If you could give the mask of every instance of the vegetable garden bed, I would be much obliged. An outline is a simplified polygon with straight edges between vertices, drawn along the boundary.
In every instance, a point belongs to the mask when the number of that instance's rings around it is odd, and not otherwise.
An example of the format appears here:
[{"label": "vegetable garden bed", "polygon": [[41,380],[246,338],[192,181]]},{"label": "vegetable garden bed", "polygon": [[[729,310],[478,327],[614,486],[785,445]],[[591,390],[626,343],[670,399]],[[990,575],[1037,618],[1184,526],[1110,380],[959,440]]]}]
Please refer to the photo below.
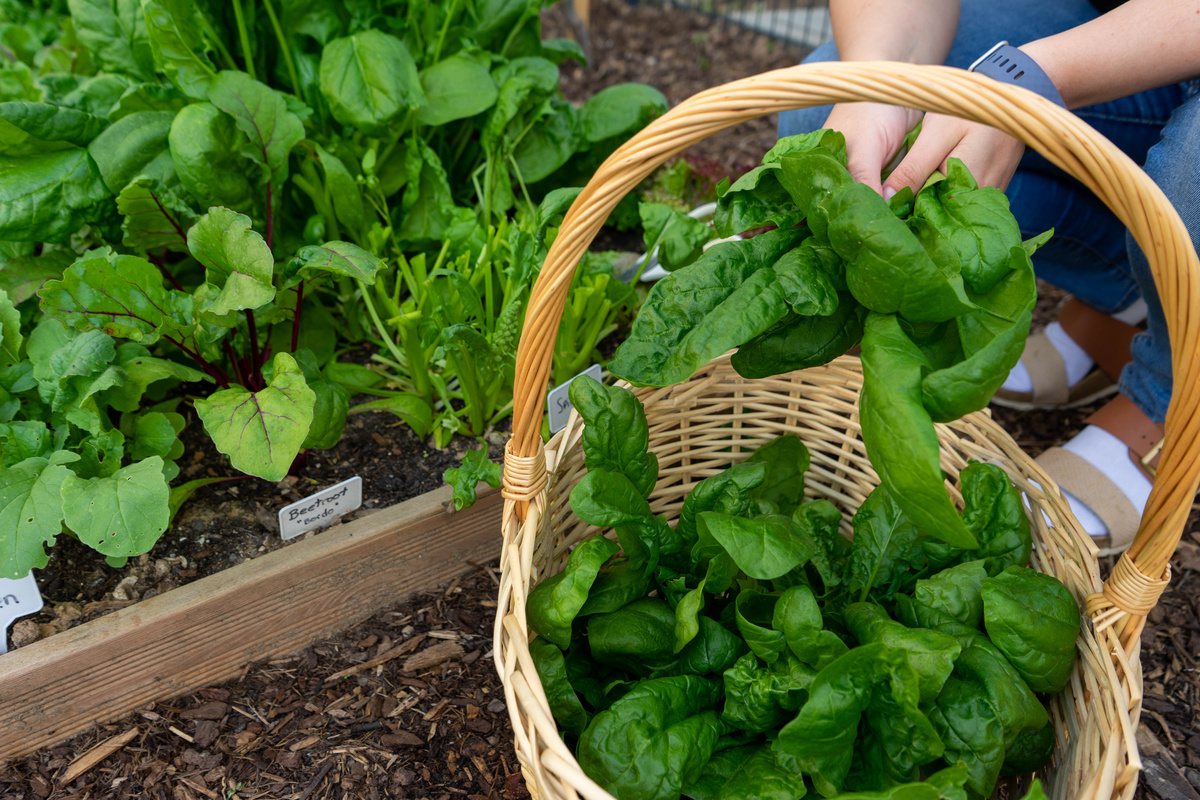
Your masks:
[{"label": "vegetable garden bed", "polygon": [[20,649],[0,661],[0,758],[18,757],[155,700],[176,696],[236,675],[247,663],[291,653],[318,637],[334,632],[413,592],[441,583],[493,557],[499,548],[493,532],[498,522],[499,495],[492,492],[468,511],[453,512],[449,488],[443,488],[335,529]]}]

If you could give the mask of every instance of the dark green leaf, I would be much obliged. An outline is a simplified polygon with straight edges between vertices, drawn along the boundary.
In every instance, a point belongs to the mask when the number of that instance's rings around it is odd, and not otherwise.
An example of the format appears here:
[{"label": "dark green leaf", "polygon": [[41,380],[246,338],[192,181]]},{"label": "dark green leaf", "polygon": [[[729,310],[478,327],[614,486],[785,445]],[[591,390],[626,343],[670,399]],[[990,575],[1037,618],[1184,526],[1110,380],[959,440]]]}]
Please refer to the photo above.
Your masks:
[{"label": "dark green leaf", "polygon": [[650,579],[639,566],[627,559],[621,558],[613,561],[601,570],[592,585],[585,603],[579,611],[578,616],[613,612],[646,595],[650,587]]},{"label": "dark green leaf", "polygon": [[747,800],[752,797],[758,800],[800,800],[805,794],[805,786],[801,776],[780,766],[768,744],[723,750],[714,754],[694,783],[684,787],[684,795],[695,800]]},{"label": "dark green leaf", "polygon": [[73,149],[23,157],[0,156],[0,240],[48,242],[64,241],[84,224],[103,221],[113,208],[111,195],[101,178],[100,171],[86,150]]},{"label": "dark green leaf", "polygon": [[195,224],[197,217],[190,207],[174,190],[167,188],[158,180],[148,177],[139,177],[131,181],[117,196],[117,209],[122,215],[123,244],[132,249],[145,252],[166,249],[182,252],[187,252],[187,231]]},{"label": "dark green leaf", "polygon": [[932,536],[957,547],[976,548],[979,543],[961,520],[945,488],[940,465],[940,445],[931,420],[921,401],[921,380],[926,361],[918,348],[904,333],[895,316],[871,313],[867,319],[862,358],[864,382],[860,405],[863,440],[869,457],[884,486],[911,520]]},{"label": "dark green leaf", "polygon": [[775,607],[779,597],[754,589],[745,589],[738,594],[734,604],[736,626],[755,656],[770,664],[774,664],[782,656],[786,657],[787,647],[786,637],[783,632],[772,628]]},{"label": "dark green leaf", "polygon": [[696,676],[686,675],[643,681],[595,717],[580,739],[577,754],[581,767],[602,787],[615,796],[637,800],[677,800],[684,785],[689,785],[696,779],[716,748],[720,734],[720,722],[714,707],[721,692],[717,684]]},{"label": "dark green leaf", "polygon": [[539,638],[530,642],[529,649],[556,723],[568,736],[577,737],[582,733],[587,723],[587,715],[575,691],[569,682],[562,651],[545,639]]},{"label": "dark green leaf", "polygon": [[669,666],[677,659],[674,648],[676,623],[675,614],[667,603],[657,598],[643,598],[612,612],[588,617],[588,640],[592,656],[596,661],[642,675]]},{"label": "dark green leaf", "polygon": [[929,703],[938,697],[961,651],[959,643],[947,634],[927,629],[910,629],[892,620],[882,608],[872,603],[856,603],[847,607],[843,613],[843,619],[848,630],[862,644],[881,643],[889,647],[904,651],[919,680],[920,703]]},{"label": "dark green leaf", "polygon": [[763,482],[749,493],[751,499],[760,501],[784,515],[790,515],[802,501],[804,490],[804,474],[810,466],[810,454],[797,434],[785,434],[771,440],[754,451],[746,460],[747,464],[763,463],[766,468]]},{"label": "dark green leaf", "polygon": [[419,108],[418,120],[422,125],[439,126],[452,121],[473,116],[487,110],[495,103],[498,91],[485,62],[460,52],[421,71],[420,82],[427,102]]},{"label": "dark green leaf", "polygon": [[588,142],[597,143],[618,137],[627,138],[654,119],[667,111],[669,104],[661,92],[648,85],[635,83],[624,83],[606,88],[592,96],[583,106],[580,119],[582,134]]},{"label": "dark green leaf", "polygon": [[248,139],[248,144],[242,148],[242,154],[265,169],[267,178],[274,181],[275,190],[280,189],[287,172],[287,158],[291,150],[304,136],[304,126],[299,117],[290,110],[285,96],[241,72],[225,70],[221,72],[208,88],[208,100],[217,108],[233,117],[239,129]]},{"label": "dark green leaf", "polygon": [[984,560],[975,560],[942,570],[930,578],[917,581],[913,594],[914,599],[919,603],[942,612],[970,627],[979,629],[983,617],[982,582],[987,576]]},{"label": "dark green leaf", "polygon": [[848,589],[861,603],[869,594],[876,599],[888,599],[898,591],[903,591],[924,562],[924,553],[919,538],[920,530],[902,509],[892,493],[881,486],[875,488],[860,507],[853,520],[854,536],[852,546]]},{"label": "dark green leaf", "polygon": [[251,170],[247,170],[241,152],[248,145],[246,137],[240,133],[233,118],[207,102],[189,104],[176,115],[168,137],[172,162],[181,184],[198,202],[201,207],[224,206],[243,212],[250,210],[257,182]]},{"label": "dark green leaf", "polygon": [[679,519],[675,529],[686,547],[690,547],[697,542],[697,515],[708,510],[734,516],[744,515],[751,507],[751,491],[761,485],[766,476],[767,466],[761,461],[737,464],[718,474],[704,479],[695,485],[684,500]]},{"label": "dark green leaf", "polygon": [[749,519],[713,512],[704,512],[698,516],[699,541],[716,540],[733,559],[740,569],[753,579],[768,580],[781,577],[810,559],[817,546],[789,517],[778,515],[759,516]]},{"label": "dark green leaf", "polygon": [[104,118],[73,109],[41,102],[19,101],[0,102],[0,154],[11,155],[31,155],[75,147],[86,147],[108,124]]},{"label": "dark green leaf", "polygon": [[645,413],[641,404],[629,390],[618,387],[606,387],[588,376],[581,376],[572,381],[568,391],[571,402],[585,422],[582,440],[588,471],[610,470],[624,474],[642,497],[649,497],[658,475],[658,463],[655,455],[648,451],[649,439]]},{"label": "dark green leaf", "polygon": [[425,99],[416,65],[408,49],[400,39],[373,28],[329,42],[322,52],[320,68],[320,89],[335,118],[343,124],[353,126],[369,133],[376,133],[403,113],[422,105]]},{"label": "dark green leaf", "polygon": [[848,649],[844,642],[831,631],[825,630],[821,612],[816,599],[809,587],[801,585],[789,588],[780,597],[773,612],[772,627],[784,633],[787,644],[792,653],[804,663],[816,670],[822,669],[830,662],[846,653]]},{"label": "dark green leaf", "polygon": [[1068,589],[1057,579],[1025,567],[1011,566],[995,577],[984,579],[982,586],[985,624],[989,638],[1004,654],[1035,692],[1056,693],[1068,685],[1076,660],[1076,640],[1080,634],[1080,614],[1078,605]]},{"label": "dark green leaf", "polygon": [[205,51],[203,12],[198,6],[186,0],[141,0],[149,42],[155,63],[184,94],[195,99],[205,99],[210,82],[216,78],[216,72]]},{"label": "dark green leaf", "polygon": [[730,361],[741,376],[753,379],[768,377],[796,370],[823,365],[846,352],[861,340],[868,311],[847,292],[839,294],[838,306],[831,315],[822,317],[802,316],[789,312],[783,319],[740,347]]},{"label": "dark green leaf", "polygon": [[[571,553],[564,571],[540,582],[529,594],[526,610],[528,625],[564,650],[570,645],[572,623],[586,600],[590,588],[601,568],[619,549],[616,544],[602,537],[594,537],[579,544]],[[670,622],[673,628],[673,614]]]},{"label": "dark green leaf", "polygon": [[141,80],[152,80],[154,76],[154,64],[140,0],[68,0],[72,26],[79,41],[90,53],[96,64],[103,69],[128,75]]}]

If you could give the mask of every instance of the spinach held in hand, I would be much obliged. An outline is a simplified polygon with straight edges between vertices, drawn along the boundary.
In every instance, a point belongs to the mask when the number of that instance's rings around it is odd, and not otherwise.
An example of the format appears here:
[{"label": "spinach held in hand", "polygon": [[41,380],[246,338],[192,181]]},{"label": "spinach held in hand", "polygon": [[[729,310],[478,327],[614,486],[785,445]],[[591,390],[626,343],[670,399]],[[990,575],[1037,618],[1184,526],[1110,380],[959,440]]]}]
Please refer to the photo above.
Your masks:
[{"label": "spinach held in hand", "polygon": [[780,140],[757,168],[722,188],[714,223],[723,238],[768,225],[777,229],[748,239],[718,244],[656,284],[608,368],[635,385],[667,386],[685,380],[712,359],[735,347],[732,365],[743,377],[759,378],[824,364],[861,342],[864,384],[861,400],[862,435],[871,463],[905,515],[931,536],[958,548],[976,547],[976,538],[958,515],[944,487],[933,423],[950,421],[986,406],[1022,353],[1037,293],[1030,256],[1048,235],[1024,242],[1002,191],[977,185],[961,162],[950,158],[946,175],[936,175],[915,196],[908,189],[886,201],[865,185],[855,183],[846,168],[845,140],[840,133],[826,130]]},{"label": "spinach held in hand", "polygon": [[539,635],[529,647],[555,718],[587,774],[620,800],[740,800],[751,797],[796,800],[807,794],[878,800],[959,800],[991,794],[999,776],[1032,772],[1048,763],[1056,739],[1036,692],[1060,691],[1073,669],[1079,611],[1072,596],[1057,580],[1025,568],[1033,544],[1021,497],[1000,468],[973,462],[959,476],[966,508],[955,518],[975,546],[949,544],[909,516],[884,485],[872,492],[853,518],[854,541],[841,536],[842,514],[827,500],[803,500],[809,453],[796,435],[782,436],[760,447],[750,458],[694,486],[673,529],[648,503],[659,472],[643,408],[630,392],[580,377],[570,387],[571,400],[586,422],[583,443],[588,472],[571,493],[571,507],[583,521],[614,530],[620,545],[598,535],[575,546],[562,572],[541,582],[528,597],[527,620]]}]

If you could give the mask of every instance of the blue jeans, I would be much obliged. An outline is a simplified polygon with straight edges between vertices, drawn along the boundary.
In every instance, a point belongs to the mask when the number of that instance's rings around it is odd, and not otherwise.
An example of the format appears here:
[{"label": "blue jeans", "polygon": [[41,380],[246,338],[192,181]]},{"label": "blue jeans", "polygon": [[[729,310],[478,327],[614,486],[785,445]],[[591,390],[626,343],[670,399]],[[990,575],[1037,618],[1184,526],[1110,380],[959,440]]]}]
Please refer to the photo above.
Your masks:
[{"label": "blue jeans", "polygon": [[[1013,212],[1026,238],[1054,227],[1055,237],[1033,257],[1038,275],[1106,314],[1121,311],[1142,296],[1148,305],[1147,330],[1135,337],[1132,348],[1133,360],[1121,374],[1120,389],[1156,422],[1164,420],[1172,389],[1170,348],[1164,316],[1145,255],[1112,212],[1087,189],[1033,151],[1026,152],[1006,192]],[[1196,247],[1200,245],[1200,82],[1194,81],[1148,91],[1107,103],[1076,109],[1076,113],[1144,168],[1179,211]],[[1019,44],[1061,32],[1095,18],[1098,12],[1085,0],[963,0],[960,21],[946,64],[964,69],[1000,39]],[[779,119],[780,137],[808,132],[822,127],[832,107],[824,106],[784,112]],[[834,43],[817,48],[804,62],[832,61],[839,59]]]}]

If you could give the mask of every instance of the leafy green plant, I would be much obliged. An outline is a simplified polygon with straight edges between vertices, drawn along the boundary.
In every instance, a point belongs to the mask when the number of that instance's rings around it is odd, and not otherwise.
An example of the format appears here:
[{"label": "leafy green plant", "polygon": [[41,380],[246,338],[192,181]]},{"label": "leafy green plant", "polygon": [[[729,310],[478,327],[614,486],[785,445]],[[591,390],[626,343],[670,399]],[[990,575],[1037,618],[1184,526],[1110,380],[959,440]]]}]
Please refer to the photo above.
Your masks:
[{"label": "leafy green plant", "polygon": [[19,312],[5,291],[0,290],[0,546],[0,577],[19,578],[49,563],[45,548],[64,532],[106,556],[112,565],[149,550],[166,529],[177,505],[195,486],[171,490],[168,482],[179,473],[175,462],[184,452],[178,435],[185,425],[184,417],[176,411],[179,400],[163,400],[163,390],[180,382],[200,379],[200,373],[184,364],[154,356],[137,342],[119,343],[99,329],[80,332],[43,316],[31,330],[22,326]]},{"label": "leafy green plant", "polygon": [[[583,443],[587,471],[569,497],[575,514],[592,525],[613,528],[620,545],[600,534],[573,549],[564,571],[534,586],[527,599],[527,621],[538,634],[530,649],[560,727],[589,776],[622,800],[802,796],[807,789],[827,798],[965,798],[991,795],[999,776],[1033,772],[1049,762],[1055,735],[1034,688],[1058,691],[1072,668],[1080,611],[1061,582],[1008,561],[1029,556],[1030,528],[1010,515],[1020,496],[999,467],[973,462],[963,473],[963,525],[979,533],[979,546],[956,547],[920,528],[882,485],[871,492],[853,518],[854,540],[839,536],[840,512],[827,501],[802,500],[809,454],[796,436],[777,437],[744,462],[697,483],[685,500],[677,529],[659,525],[647,501],[658,474],[644,412],[632,393],[582,377],[571,385],[572,401],[584,420]],[[1034,630],[1044,613],[1054,624]]]},{"label": "leafy green plant", "polygon": [[915,196],[904,191],[889,202],[849,177],[843,136],[828,130],[778,141],[759,166],[730,185],[722,184],[715,221],[718,234],[728,236],[771,225],[777,229],[748,239],[716,245],[654,286],[608,369],[637,385],[666,386],[686,379],[708,361],[736,346],[732,366],[746,377],[759,378],[825,363],[861,341],[864,384],[860,402],[863,440],[872,463],[894,502],[920,528],[954,548],[977,546],[976,532],[956,512],[944,485],[933,422],[948,422],[985,406],[1018,359],[1028,333],[1036,291],[1030,255],[1048,235],[1023,243],[1002,192],[978,186],[959,160],[951,159],[945,176],[935,176]]}]

